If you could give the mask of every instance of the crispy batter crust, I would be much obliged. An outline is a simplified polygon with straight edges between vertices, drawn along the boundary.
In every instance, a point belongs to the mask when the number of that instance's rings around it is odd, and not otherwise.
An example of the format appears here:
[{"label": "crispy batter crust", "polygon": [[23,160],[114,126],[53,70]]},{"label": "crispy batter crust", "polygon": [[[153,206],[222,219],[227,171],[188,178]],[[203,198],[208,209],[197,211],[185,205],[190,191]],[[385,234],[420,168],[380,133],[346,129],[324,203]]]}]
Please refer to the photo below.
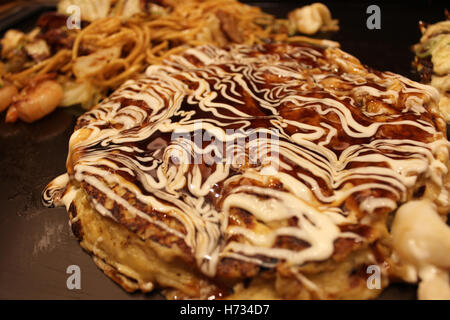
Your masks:
[{"label": "crispy batter crust", "polygon": [[199,298],[204,299],[209,297],[235,299],[360,299],[375,298],[388,283],[387,277],[382,275],[382,288],[373,290],[367,288],[367,280],[370,275],[366,273],[367,266],[386,256],[389,251],[379,238],[370,245],[358,246],[340,241],[336,246],[336,252],[331,260],[323,262],[306,264],[298,269],[311,283],[306,284],[295,275],[288,266],[281,264],[276,271],[262,270],[254,265],[234,259],[223,259],[218,276],[210,279],[198,274],[183,257],[183,253],[175,247],[167,247],[151,239],[144,240],[123,226],[100,214],[90,205],[84,190],[78,189],[77,194],[69,210],[69,215],[73,232],[84,249],[93,255],[95,263],[109,277],[129,292],[140,290],[147,293],[155,288],[165,288],[162,292],[169,299]]}]

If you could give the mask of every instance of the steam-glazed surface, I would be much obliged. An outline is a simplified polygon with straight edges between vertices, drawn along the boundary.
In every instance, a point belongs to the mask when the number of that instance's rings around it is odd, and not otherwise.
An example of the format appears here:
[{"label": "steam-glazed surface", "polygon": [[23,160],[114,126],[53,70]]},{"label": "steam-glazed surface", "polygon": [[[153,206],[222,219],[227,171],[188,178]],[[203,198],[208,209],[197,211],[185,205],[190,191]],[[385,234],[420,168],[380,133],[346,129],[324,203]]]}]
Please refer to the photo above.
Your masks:
[{"label": "steam-glazed surface", "polygon": [[81,187],[98,213],[119,223],[142,238],[154,240],[165,246],[179,249],[184,259],[209,278],[228,275],[227,266],[234,261],[242,267],[236,277],[248,277],[257,274],[243,267],[271,269],[281,266],[298,267],[306,263],[324,261],[338,254],[349,254],[342,244],[352,248],[376,236],[369,230],[405,201],[423,194],[419,187],[426,186],[425,195],[436,203],[441,213],[448,212],[447,167],[449,144],[445,136],[445,124],[437,109],[439,94],[434,88],[416,83],[396,74],[373,71],[361,65],[358,60],[338,49],[303,45],[270,44],[253,47],[237,46],[224,50],[208,46],[188,50],[182,55],[173,57],[162,66],[151,66],[140,79],[129,81],[99,106],[82,116],[71,139],[68,161],[68,179],[61,178],[50,185],[44,196],[47,201],[64,202],[69,206],[72,199],[71,188]]}]

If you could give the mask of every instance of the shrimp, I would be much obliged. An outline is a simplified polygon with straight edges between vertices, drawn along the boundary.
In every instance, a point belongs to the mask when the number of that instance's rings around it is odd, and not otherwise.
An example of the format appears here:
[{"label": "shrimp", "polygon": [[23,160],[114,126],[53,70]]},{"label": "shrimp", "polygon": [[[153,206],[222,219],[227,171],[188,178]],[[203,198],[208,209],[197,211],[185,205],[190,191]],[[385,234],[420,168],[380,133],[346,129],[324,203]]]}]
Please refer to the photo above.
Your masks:
[{"label": "shrimp", "polygon": [[16,122],[18,118],[18,114],[17,110],[14,106],[10,106],[6,114],[5,121],[7,123],[12,123]]},{"label": "shrimp", "polygon": [[[44,80],[34,85],[24,88],[20,94],[13,103],[10,108],[15,108],[17,112],[18,117],[25,122],[30,123],[42,118],[53,111],[61,103],[63,96],[63,90],[60,84],[53,80]],[[13,109],[10,113],[14,113]]]},{"label": "shrimp", "polygon": [[13,101],[14,95],[15,97],[18,93],[18,92],[17,88],[13,85],[7,85],[1,88],[0,89],[0,112],[3,112]]}]

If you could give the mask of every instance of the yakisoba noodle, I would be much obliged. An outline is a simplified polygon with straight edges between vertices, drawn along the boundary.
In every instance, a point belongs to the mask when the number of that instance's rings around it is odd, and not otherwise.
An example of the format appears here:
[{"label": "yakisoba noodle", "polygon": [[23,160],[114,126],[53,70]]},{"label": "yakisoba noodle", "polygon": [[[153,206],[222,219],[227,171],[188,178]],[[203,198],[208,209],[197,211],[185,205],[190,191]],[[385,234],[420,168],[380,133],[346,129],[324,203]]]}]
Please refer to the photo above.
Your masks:
[{"label": "yakisoba noodle", "polygon": [[[115,15],[95,20],[80,30],[69,30],[76,34],[72,49],[61,49],[49,58],[17,73],[6,73],[2,70],[0,75],[5,79],[11,81],[20,88],[26,84],[30,77],[57,72],[62,73],[65,77],[59,81],[63,82],[69,78],[75,78],[77,82],[88,81],[105,93],[109,89],[113,89],[134,74],[142,71],[149,64],[159,63],[169,55],[180,52],[188,46],[208,43],[221,46],[231,42],[240,42],[246,44],[260,43],[265,39],[271,38],[278,41],[288,39],[288,32],[274,32],[274,18],[270,15],[263,13],[259,8],[248,6],[233,0],[213,0],[209,1],[188,1],[178,2],[172,6],[169,13],[165,15],[146,14],[138,14],[126,19],[120,15],[122,7],[117,9]],[[82,49],[90,51],[90,56],[109,48],[120,48],[120,55],[113,57],[96,73],[85,77],[76,71],[76,65],[81,57],[85,56]],[[218,16],[225,20],[229,27],[237,30],[229,30],[232,40],[222,31]]]},{"label": "yakisoba noodle", "polygon": [[26,83],[29,78],[34,75],[44,75],[53,71],[57,70],[61,67],[62,68],[67,69],[67,63],[70,59],[71,51],[67,49],[62,49],[50,58],[36,64],[18,73],[6,73],[3,67],[0,64],[0,76],[8,80],[12,81],[15,85],[19,87],[23,87]]},{"label": "yakisoba noodle", "polygon": [[[99,48],[120,47],[132,43],[133,47],[126,57],[119,57],[112,60],[104,67],[100,73],[91,78],[93,83],[102,87],[115,87],[136,72],[141,71],[144,66],[146,55],[146,48],[150,42],[149,30],[138,26],[143,19],[137,18],[123,23],[119,17],[108,17],[103,19],[95,21],[78,33],[72,50],[71,63],[73,63],[79,56],[80,45],[87,44],[88,46],[92,44],[101,47]],[[74,74],[78,79],[78,74]]]}]

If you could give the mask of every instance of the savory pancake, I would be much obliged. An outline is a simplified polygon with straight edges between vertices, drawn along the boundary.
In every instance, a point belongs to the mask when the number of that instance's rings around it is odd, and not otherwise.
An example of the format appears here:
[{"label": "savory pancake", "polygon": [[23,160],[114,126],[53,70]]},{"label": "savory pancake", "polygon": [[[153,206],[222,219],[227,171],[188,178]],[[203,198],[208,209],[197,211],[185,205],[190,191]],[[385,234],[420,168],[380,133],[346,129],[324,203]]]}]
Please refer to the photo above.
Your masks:
[{"label": "savory pancake", "polygon": [[[389,72],[379,72],[364,66],[354,57],[338,49],[306,44],[267,44],[254,46],[236,45],[223,49],[211,46],[201,46],[170,57],[161,65],[150,66],[140,78],[128,81],[98,106],[80,117],[70,140],[66,174],[54,180],[42,195],[46,204],[66,205],[73,232],[104,272],[128,291],[161,289],[166,298],[211,298],[364,299],[376,297],[392,277],[405,278],[415,270],[422,280],[424,266],[447,273],[450,266],[438,258],[415,264],[414,253],[403,245],[414,228],[404,229],[405,211],[420,222],[422,212],[431,212],[443,244],[435,255],[447,256],[445,218],[449,209],[449,144],[445,135],[445,122],[438,110],[439,94],[435,89]],[[373,268],[380,270],[380,280],[374,286],[367,284]],[[396,221],[395,212],[404,203],[410,205]],[[389,232],[393,219],[396,231],[394,239]],[[417,242],[426,237],[418,234]]]}]

